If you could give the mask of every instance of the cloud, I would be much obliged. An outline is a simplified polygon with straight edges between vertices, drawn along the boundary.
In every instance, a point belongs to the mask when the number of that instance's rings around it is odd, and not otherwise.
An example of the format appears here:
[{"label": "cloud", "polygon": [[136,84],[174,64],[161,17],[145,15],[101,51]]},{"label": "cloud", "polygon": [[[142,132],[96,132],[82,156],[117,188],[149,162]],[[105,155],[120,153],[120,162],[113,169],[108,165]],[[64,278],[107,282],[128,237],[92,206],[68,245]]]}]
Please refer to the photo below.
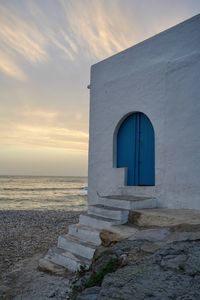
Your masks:
[{"label": "cloud", "polygon": [[23,68],[21,61],[21,59],[26,61],[32,64],[37,64],[41,62],[46,62],[48,59],[48,54],[45,49],[46,44],[45,37],[41,34],[39,30],[32,22],[22,18],[18,14],[13,7],[6,7],[6,5],[0,4],[0,12],[1,16],[0,23],[0,70],[7,75],[14,77],[20,80],[25,80],[27,77]]},{"label": "cloud", "polygon": [[34,64],[43,61],[47,61],[48,55],[45,49],[46,41],[45,37],[31,20],[26,20],[19,16],[13,9],[9,9],[5,7],[1,6],[1,16],[0,37],[1,43],[7,48],[16,52],[24,58],[30,62]]},{"label": "cloud", "polygon": [[[129,47],[147,37],[154,34],[179,21],[183,19],[184,11],[183,7],[179,14],[172,13],[165,18],[155,18],[153,13],[149,14],[145,9],[153,5],[155,12],[157,8],[154,1],[145,1],[141,3],[137,1],[101,0],[83,0],[31,1],[22,0],[18,1],[13,0],[0,2],[0,42],[1,60],[0,71],[6,74],[21,80],[28,78],[29,74],[26,74],[24,65],[29,64],[32,68],[37,65],[43,64],[47,64],[51,61],[66,59],[66,63],[73,62],[79,63],[81,59],[90,63],[94,61],[102,59]],[[159,9],[169,7],[171,11],[171,5],[160,5]]]},{"label": "cloud", "polygon": [[[3,109],[0,113],[0,144],[3,146],[24,146],[56,149],[65,149],[69,153],[87,153],[88,145],[88,133],[83,130],[82,127],[75,129],[69,123],[69,126],[61,121],[61,112],[48,109],[41,106],[36,106],[31,102],[29,103],[20,104],[20,103],[9,112],[12,117],[8,118],[7,115],[7,111],[8,107],[3,107]],[[81,114],[77,112],[74,117],[81,119]]]},{"label": "cloud", "polygon": [[[123,13],[118,1],[99,1],[95,0],[91,1],[86,0],[82,1],[68,1],[60,0],[59,2],[65,15],[66,28],[71,29],[64,33],[68,40],[73,43],[76,54],[83,55],[83,53],[91,58],[102,58],[124,49],[131,45],[134,41],[133,31],[131,29],[130,22]],[[75,41],[71,40],[75,37]]]},{"label": "cloud", "polygon": [[83,152],[87,153],[88,143],[88,134],[84,132],[76,130],[71,130],[66,128],[51,126],[32,126],[29,124],[25,124],[21,123],[17,124],[10,123],[0,125],[1,135],[0,142],[2,146],[9,145],[21,145],[41,147],[56,148],[65,149],[72,153],[79,152]]},{"label": "cloud", "polygon": [[[82,59],[103,58],[127,47],[134,41],[129,26],[129,22],[125,21],[125,17],[121,11],[118,2],[109,2],[110,4],[104,1],[86,1],[62,1],[54,2],[49,12],[46,5],[32,1],[31,2],[23,1],[17,4],[16,2],[8,2],[0,3],[0,11],[1,15],[0,24],[0,38],[1,64],[0,71],[17,79],[24,80],[28,77],[25,73],[24,68],[24,62],[30,63],[32,66],[47,63],[51,58],[51,49],[56,50],[58,56],[63,57],[69,61],[74,61],[81,58]],[[55,9],[57,22],[52,18],[52,14]]]},{"label": "cloud", "polygon": [[23,81],[26,79],[26,75],[24,71],[19,67],[15,61],[16,60],[13,60],[12,56],[7,55],[6,53],[0,50],[0,71],[6,75],[16,78]]},{"label": "cloud", "polygon": [[49,122],[50,121],[54,120],[58,115],[58,113],[57,112],[49,111],[39,108],[36,108],[27,104],[25,104],[24,107],[20,107],[20,114],[22,118],[27,117],[29,120],[33,118],[33,119],[38,120],[45,120]]},{"label": "cloud", "polygon": [[[25,75],[24,66],[24,62],[28,62],[32,66],[43,64],[47,64],[51,60],[55,60],[55,56],[60,59],[64,58],[68,62],[73,62],[82,60],[86,60],[90,63],[98,59],[102,59],[126,48],[166,28],[187,16],[188,6],[184,0],[184,5],[176,4],[176,10],[171,12],[172,1],[168,3],[156,1],[106,0],[86,0],[28,1],[24,0],[18,1],[2,1],[0,4],[0,49],[4,55],[1,54],[1,64],[0,71],[6,74],[21,80],[28,78],[28,74]],[[161,9],[166,9],[172,13],[164,14],[162,18],[155,17]],[[9,64],[5,55],[9,56],[10,60]],[[152,13],[147,12],[152,6]]]}]

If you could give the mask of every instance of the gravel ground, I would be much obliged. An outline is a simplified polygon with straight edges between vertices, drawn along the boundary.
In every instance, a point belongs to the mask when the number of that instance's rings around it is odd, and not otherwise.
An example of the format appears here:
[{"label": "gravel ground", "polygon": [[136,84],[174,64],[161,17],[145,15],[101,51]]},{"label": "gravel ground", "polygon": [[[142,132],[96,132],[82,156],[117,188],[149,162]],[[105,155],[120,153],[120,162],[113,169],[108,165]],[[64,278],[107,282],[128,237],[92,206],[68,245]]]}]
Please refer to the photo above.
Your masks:
[{"label": "gravel ground", "polygon": [[[56,245],[58,236],[63,233],[67,233],[67,226],[72,223],[77,223],[80,212],[70,211],[72,212],[62,211],[52,211],[48,210],[44,211],[37,211],[1,210],[0,213],[0,299],[40,299],[39,294],[34,297],[34,285],[36,290],[40,289],[39,282],[43,284],[43,291],[40,292],[44,293],[41,299],[46,299],[51,298],[58,299],[62,299],[61,295],[57,297],[58,291],[54,293],[52,289],[52,282],[57,282],[57,285],[62,284],[63,278],[48,275],[37,270],[37,262],[39,258],[43,256],[50,247]],[[23,296],[22,286],[24,287],[31,284],[32,288],[32,294]],[[66,282],[63,283],[65,287]],[[48,288],[50,284],[51,289]]]}]

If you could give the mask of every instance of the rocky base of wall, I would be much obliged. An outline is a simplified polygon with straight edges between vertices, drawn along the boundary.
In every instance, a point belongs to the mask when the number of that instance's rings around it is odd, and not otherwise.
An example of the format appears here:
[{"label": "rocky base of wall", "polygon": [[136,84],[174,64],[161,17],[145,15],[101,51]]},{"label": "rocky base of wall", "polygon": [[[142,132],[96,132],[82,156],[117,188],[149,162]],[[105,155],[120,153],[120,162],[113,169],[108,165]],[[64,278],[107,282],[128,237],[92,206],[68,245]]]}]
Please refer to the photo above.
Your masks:
[{"label": "rocky base of wall", "polygon": [[[140,300],[149,299],[175,299],[179,300],[190,299],[200,299],[200,238],[197,234],[194,240],[175,241],[167,243],[143,240],[123,240],[108,248],[100,247],[94,258],[90,271],[80,273],[78,277],[72,282],[72,291],[70,299],[84,300],[88,299],[92,300],[101,299],[124,299],[128,300],[136,299]],[[179,237],[184,233],[178,233]]]}]

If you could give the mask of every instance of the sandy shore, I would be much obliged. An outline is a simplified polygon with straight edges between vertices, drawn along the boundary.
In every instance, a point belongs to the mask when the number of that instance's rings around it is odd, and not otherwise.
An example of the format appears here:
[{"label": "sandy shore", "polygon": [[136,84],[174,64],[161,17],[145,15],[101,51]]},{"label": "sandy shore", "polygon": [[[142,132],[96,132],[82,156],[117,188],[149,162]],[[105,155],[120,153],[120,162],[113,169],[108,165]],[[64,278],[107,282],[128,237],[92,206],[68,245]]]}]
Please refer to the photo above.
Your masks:
[{"label": "sandy shore", "polygon": [[37,260],[44,255],[48,248],[56,244],[59,235],[67,232],[67,227],[69,224],[78,222],[78,217],[81,212],[53,211],[28,211],[2,210],[0,212],[0,295],[0,299],[46,299],[50,298],[55,299],[62,299],[62,292],[64,297],[66,296],[65,290],[62,289],[66,287],[66,279],[49,275],[38,271],[37,268]]}]

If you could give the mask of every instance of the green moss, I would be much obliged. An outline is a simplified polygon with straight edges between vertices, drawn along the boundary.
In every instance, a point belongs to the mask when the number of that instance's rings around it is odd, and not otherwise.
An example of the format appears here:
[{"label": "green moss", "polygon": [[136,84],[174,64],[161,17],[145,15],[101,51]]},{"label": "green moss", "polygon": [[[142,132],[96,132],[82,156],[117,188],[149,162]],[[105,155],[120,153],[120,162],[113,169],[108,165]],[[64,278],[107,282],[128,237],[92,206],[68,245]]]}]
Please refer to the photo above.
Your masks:
[{"label": "green moss", "polygon": [[94,286],[100,286],[104,277],[106,274],[114,272],[118,267],[119,265],[118,259],[116,258],[111,258],[111,260],[96,273],[93,273],[85,284],[84,287],[87,288]]}]

